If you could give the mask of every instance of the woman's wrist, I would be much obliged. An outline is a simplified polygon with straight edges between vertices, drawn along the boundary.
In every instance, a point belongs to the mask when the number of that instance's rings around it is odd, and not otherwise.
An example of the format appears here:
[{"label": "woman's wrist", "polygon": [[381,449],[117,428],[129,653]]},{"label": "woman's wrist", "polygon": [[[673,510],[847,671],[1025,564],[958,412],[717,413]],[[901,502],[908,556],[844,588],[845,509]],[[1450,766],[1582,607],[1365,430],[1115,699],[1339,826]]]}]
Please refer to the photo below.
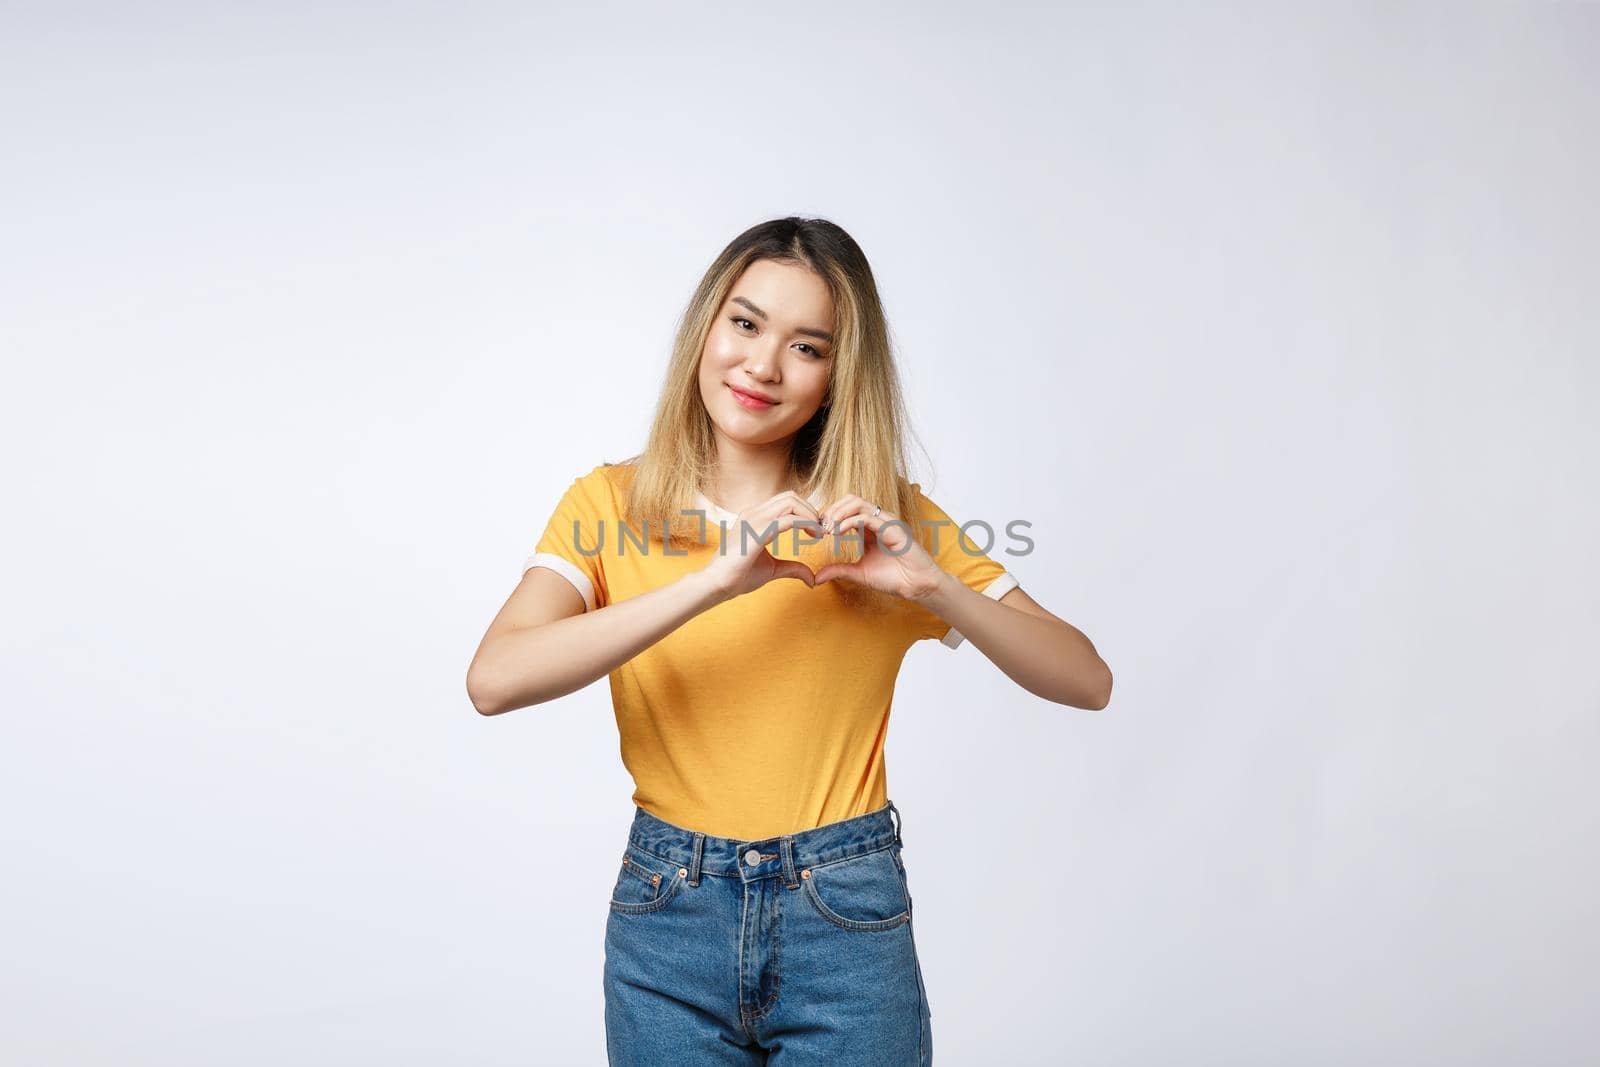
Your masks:
[{"label": "woman's wrist", "polygon": [[947,603],[955,586],[960,586],[960,582],[942,568],[937,570],[937,575],[932,582],[920,589],[913,589],[905,598],[935,613],[940,613],[941,606]]},{"label": "woman's wrist", "polygon": [[690,572],[677,580],[694,595],[697,612],[708,609],[733,598],[733,593],[721,585],[706,569]]}]

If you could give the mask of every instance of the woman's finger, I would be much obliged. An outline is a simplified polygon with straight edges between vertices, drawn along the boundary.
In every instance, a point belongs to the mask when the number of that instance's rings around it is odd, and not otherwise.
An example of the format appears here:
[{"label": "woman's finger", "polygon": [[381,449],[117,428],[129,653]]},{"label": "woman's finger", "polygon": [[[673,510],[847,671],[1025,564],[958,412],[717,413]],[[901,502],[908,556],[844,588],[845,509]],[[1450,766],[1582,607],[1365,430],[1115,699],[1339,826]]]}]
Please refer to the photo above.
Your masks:
[{"label": "woman's finger", "polygon": [[777,495],[762,504],[761,509],[772,508],[780,512],[787,511],[795,511],[815,519],[820,519],[820,514],[813,504],[792,490],[788,490]]},{"label": "woman's finger", "polygon": [[[804,528],[809,532],[819,530],[819,524],[815,518],[792,511],[768,518],[759,524],[754,516],[742,519],[741,526],[747,526],[751,532],[749,536],[754,539],[755,544],[764,547],[770,544],[779,534],[796,527]],[[741,528],[741,547],[745,544],[743,539],[744,535]]]},{"label": "woman's finger", "polygon": [[797,560],[787,560],[774,558],[774,578],[794,578],[804,582],[810,587],[814,587],[820,582],[816,574],[805,564]]},{"label": "woman's finger", "polygon": [[857,512],[867,503],[865,499],[855,494],[847,494],[823,508],[819,517],[823,519],[825,528],[834,529],[842,519]]},{"label": "woman's finger", "polygon": [[863,584],[862,568],[859,562],[834,562],[825,565],[815,573],[815,580],[818,585],[834,580],[842,580],[857,584]]},{"label": "woman's finger", "polygon": [[[897,554],[909,536],[906,524],[891,512],[880,511],[875,515],[863,511],[842,520],[836,528],[836,533],[841,534],[850,529],[859,527],[869,531],[884,544],[887,549]],[[883,536],[884,527],[889,527],[888,536]]]},{"label": "woman's finger", "polygon": [[753,528],[758,530],[775,519],[787,514],[794,513],[820,524],[820,514],[813,505],[792,491],[785,491],[738,515],[737,519],[750,522]]}]

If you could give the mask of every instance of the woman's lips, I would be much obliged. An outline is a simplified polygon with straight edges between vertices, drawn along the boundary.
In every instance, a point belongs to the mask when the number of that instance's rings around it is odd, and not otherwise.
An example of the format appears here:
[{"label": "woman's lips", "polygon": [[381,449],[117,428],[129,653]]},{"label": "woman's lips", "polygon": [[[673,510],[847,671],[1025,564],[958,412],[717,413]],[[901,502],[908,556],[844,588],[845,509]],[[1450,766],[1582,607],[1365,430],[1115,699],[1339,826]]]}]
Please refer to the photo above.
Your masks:
[{"label": "woman's lips", "polygon": [[753,410],[765,410],[775,406],[775,402],[761,399],[748,393],[744,393],[730,385],[729,387],[734,399],[744,407]]}]

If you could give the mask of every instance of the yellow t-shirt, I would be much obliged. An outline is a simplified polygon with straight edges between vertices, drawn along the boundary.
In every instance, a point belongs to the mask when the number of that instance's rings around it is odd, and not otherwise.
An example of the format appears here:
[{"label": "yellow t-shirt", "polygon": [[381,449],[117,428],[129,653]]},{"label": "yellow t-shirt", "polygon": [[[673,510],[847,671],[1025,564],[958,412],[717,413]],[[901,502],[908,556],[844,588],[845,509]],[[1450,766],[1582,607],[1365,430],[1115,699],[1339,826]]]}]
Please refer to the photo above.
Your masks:
[{"label": "yellow t-shirt", "polygon": [[[751,840],[800,831],[872,811],[886,804],[885,746],[895,681],[905,653],[917,639],[938,639],[953,649],[964,639],[945,620],[917,604],[896,598],[888,615],[869,616],[841,602],[833,582],[814,589],[792,579],[780,579],[704,611],[609,673],[623,762],[635,781],[633,803],[667,822],[711,835]],[[630,465],[602,465],[575,480],[563,495],[524,569],[542,565],[569,579],[592,611],[657,588],[704,567],[718,550],[723,527],[737,539],[734,516],[700,495],[699,507],[707,513],[703,543],[664,551],[656,531],[624,530],[621,516]],[[922,523],[939,522],[935,558],[943,569],[975,590],[998,600],[1019,581],[969,538],[959,544],[956,524],[915,485]],[[815,570],[830,559],[827,542],[806,543],[807,532],[784,531],[767,546],[776,558],[801,559]],[[690,514],[682,527],[699,538],[699,520]]]}]

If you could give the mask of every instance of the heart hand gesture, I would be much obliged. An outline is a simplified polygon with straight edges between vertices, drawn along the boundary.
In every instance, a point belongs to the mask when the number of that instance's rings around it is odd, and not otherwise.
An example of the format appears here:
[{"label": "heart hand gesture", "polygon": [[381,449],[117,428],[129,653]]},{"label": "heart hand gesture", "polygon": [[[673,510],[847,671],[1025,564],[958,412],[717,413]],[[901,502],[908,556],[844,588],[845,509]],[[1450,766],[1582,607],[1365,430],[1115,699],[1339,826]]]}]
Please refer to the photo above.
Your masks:
[{"label": "heart hand gesture", "polygon": [[816,572],[817,583],[841,579],[905,598],[915,600],[932,594],[944,572],[927,551],[913,536],[911,524],[852,493],[823,509],[821,516],[826,531],[839,535],[858,528],[862,531],[863,551],[859,561],[829,563]]},{"label": "heart hand gesture", "polygon": [[[797,526],[814,532],[818,525],[819,514],[811,504],[792,491],[786,491],[740,513],[729,530],[721,552],[703,569],[722,599],[730,599],[755,590],[775,579],[794,578],[814,587],[818,582],[810,567],[799,561],[778,559],[767,551],[767,546],[781,533]],[[750,533],[744,533],[743,528],[747,523]]]}]

